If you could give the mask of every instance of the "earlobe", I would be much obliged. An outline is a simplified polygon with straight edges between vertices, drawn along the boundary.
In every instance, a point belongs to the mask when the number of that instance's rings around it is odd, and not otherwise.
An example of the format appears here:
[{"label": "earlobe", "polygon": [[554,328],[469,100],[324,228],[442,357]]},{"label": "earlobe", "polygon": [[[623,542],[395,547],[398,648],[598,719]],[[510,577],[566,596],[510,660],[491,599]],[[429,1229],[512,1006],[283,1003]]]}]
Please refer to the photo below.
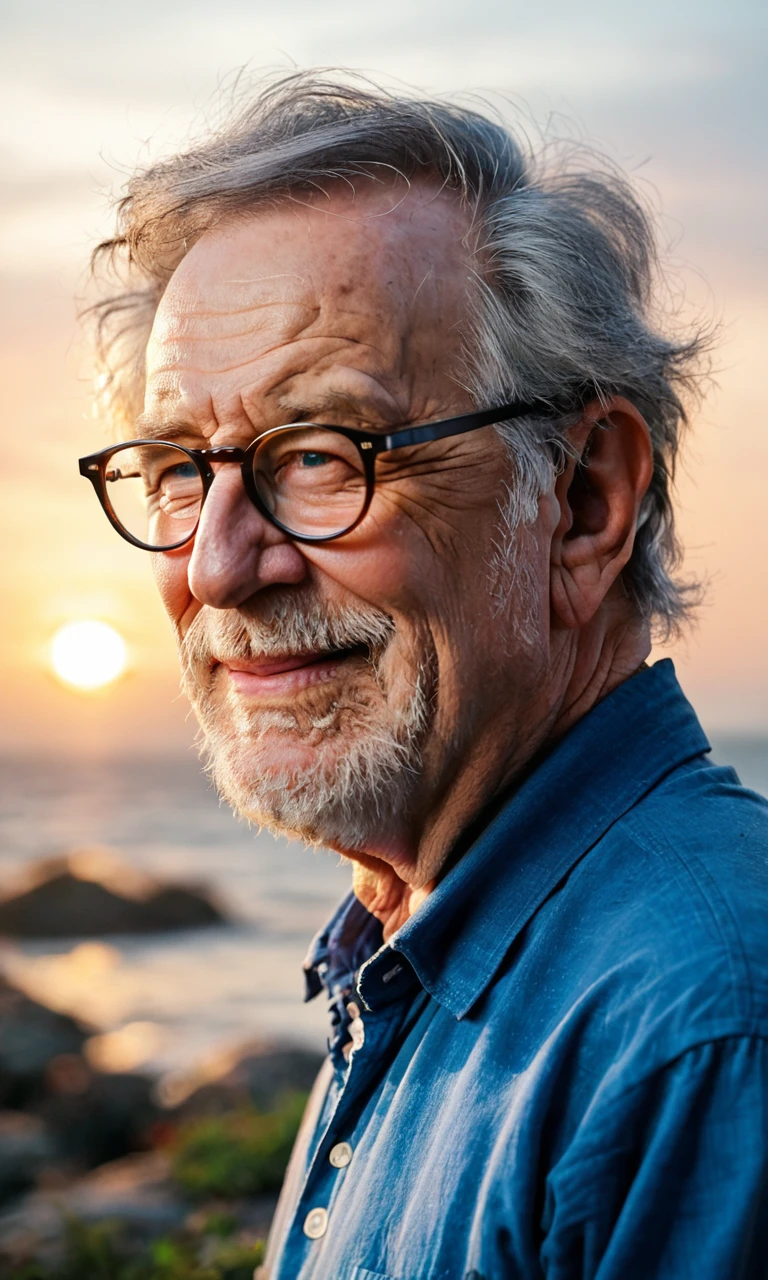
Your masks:
[{"label": "earlobe", "polygon": [[572,431],[571,442],[577,451],[556,481],[555,492],[560,508],[560,520],[551,545],[551,603],[554,626],[576,629],[585,625],[595,616],[631,556],[640,505],[652,477],[653,459],[649,428],[637,408],[621,396],[604,403],[595,402]]}]

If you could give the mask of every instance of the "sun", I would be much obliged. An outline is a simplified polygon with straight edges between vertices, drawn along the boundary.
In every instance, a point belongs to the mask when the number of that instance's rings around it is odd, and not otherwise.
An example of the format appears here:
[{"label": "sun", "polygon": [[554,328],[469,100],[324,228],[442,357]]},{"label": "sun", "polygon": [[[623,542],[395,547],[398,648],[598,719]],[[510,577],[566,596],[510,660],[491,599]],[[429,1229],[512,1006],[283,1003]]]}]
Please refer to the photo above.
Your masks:
[{"label": "sun", "polygon": [[64,625],[55,633],[51,645],[51,659],[53,670],[61,681],[70,686],[85,691],[99,689],[113,682],[125,671],[127,662],[127,649],[122,636],[111,626],[103,622],[94,620],[83,620]]}]

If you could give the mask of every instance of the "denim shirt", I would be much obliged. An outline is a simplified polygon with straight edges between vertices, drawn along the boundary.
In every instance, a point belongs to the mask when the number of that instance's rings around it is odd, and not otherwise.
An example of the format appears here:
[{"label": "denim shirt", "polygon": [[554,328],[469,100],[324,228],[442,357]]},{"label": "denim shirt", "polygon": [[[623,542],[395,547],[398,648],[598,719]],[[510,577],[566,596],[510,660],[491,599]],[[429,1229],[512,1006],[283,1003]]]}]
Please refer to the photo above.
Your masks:
[{"label": "denim shirt", "polygon": [[310,1099],[285,1182],[261,1275],[272,1280],[535,1280],[751,1280],[768,1275],[768,803],[742,787],[733,770],[710,764],[706,739],[667,659],[624,683],[582,719],[524,781],[412,917],[388,941],[362,906],[350,897],[315,942],[307,967],[309,995],[326,988],[333,1016],[329,1055]]}]

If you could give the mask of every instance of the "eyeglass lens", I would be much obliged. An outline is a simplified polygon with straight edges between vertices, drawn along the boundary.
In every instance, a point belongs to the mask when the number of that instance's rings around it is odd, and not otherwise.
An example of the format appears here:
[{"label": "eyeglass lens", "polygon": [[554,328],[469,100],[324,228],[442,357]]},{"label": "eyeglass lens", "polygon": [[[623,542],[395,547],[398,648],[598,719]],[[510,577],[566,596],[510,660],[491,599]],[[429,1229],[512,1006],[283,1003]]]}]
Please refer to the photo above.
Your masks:
[{"label": "eyeglass lens", "polygon": [[361,457],[355,444],[344,436],[331,430],[310,426],[278,432],[266,438],[254,456],[254,480],[259,495],[267,510],[286,528],[299,535],[311,537],[327,537],[344,532],[356,522],[364,508],[366,497],[366,479]]},{"label": "eyeglass lens", "polygon": [[165,549],[183,544],[193,533],[198,520],[203,496],[203,481],[196,465],[183,451],[165,443],[158,442],[128,447],[112,454],[105,472],[107,497],[115,517],[124,530],[137,540],[151,547]]},{"label": "eyeglass lens", "polygon": [[[266,438],[253,456],[253,474],[256,490],[267,511],[285,528],[302,537],[333,537],[347,531],[358,519],[365,506],[367,487],[362,460],[356,446],[339,432],[311,425],[277,432]],[[195,463],[182,450],[160,441],[117,450],[111,457],[106,472],[106,491],[113,513],[122,528],[141,543],[155,549],[170,549],[187,541],[196,528],[204,495],[204,483]]]}]

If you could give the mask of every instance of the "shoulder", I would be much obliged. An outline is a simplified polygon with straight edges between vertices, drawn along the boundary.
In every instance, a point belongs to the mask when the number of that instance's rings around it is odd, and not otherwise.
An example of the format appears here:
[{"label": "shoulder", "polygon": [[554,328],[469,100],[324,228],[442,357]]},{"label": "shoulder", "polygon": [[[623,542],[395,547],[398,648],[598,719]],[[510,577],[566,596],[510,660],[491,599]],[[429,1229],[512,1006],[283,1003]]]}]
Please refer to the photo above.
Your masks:
[{"label": "shoulder", "polygon": [[626,814],[619,824],[621,829],[648,846],[673,851],[677,857],[690,860],[700,872],[705,869],[722,885],[734,888],[747,876],[760,890],[768,885],[768,801],[742,785],[734,769],[717,765],[704,756],[699,756],[673,770]]},{"label": "shoulder", "polygon": [[601,921],[603,961],[631,972],[649,1010],[677,1010],[675,1042],[669,1046],[671,1053],[683,1051],[691,1044],[724,1035],[768,1033],[768,801],[742,786],[734,770],[713,765],[704,756],[674,770],[615,823],[575,870],[572,887],[578,897],[586,891]]},{"label": "shoulder", "polygon": [[623,818],[615,835],[636,849],[656,910],[672,945],[684,941],[688,949],[718,950],[734,972],[738,969],[747,983],[764,984],[768,973],[768,801],[741,785],[736,772],[700,758],[674,771]]},{"label": "shoulder", "polygon": [[535,914],[498,977],[505,991],[500,1000],[515,1006],[514,991],[519,981],[541,993],[528,1017],[547,1020],[547,1034],[572,1033],[604,1063],[607,1056],[628,1084],[692,1048],[722,1037],[768,1035],[768,803],[742,786],[733,770],[716,767],[700,757],[673,771],[609,828],[578,862]]}]

